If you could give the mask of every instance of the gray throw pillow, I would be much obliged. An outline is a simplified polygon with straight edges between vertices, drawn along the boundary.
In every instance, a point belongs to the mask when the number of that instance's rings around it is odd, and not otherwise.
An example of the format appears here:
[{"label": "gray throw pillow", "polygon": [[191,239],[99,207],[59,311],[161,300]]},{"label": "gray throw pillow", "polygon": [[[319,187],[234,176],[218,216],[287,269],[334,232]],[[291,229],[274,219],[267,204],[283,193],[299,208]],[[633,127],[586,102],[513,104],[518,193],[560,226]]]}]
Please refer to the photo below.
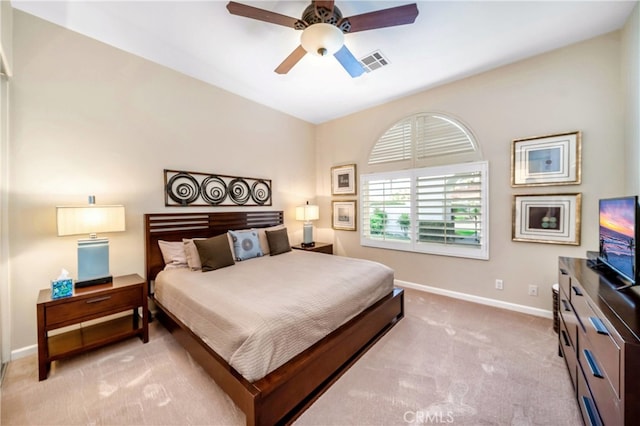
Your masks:
[{"label": "gray throw pillow", "polygon": [[284,253],[291,251],[287,230],[286,227],[278,230],[272,231],[266,231],[267,238],[270,252],[270,255],[276,255]]},{"label": "gray throw pillow", "polygon": [[203,240],[194,240],[202,265],[202,272],[210,271],[233,265],[235,264],[227,235],[223,234]]}]

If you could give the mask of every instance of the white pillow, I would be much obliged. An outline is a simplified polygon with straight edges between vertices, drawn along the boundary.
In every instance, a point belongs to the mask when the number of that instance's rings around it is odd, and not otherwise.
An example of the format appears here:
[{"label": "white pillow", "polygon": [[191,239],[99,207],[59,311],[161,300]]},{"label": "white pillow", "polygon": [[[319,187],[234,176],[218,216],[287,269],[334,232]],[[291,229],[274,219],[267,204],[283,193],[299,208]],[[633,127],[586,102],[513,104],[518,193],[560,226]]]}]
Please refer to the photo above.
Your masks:
[{"label": "white pillow", "polygon": [[186,257],[186,262],[188,265],[188,267],[195,271],[196,270],[201,270],[202,266],[198,251],[196,246],[193,242],[194,239],[203,240],[207,238],[195,238],[193,239],[183,239],[183,249],[185,253]]},{"label": "white pillow", "polygon": [[187,267],[188,265],[183,243],[179,241],[175,242],[171,242],[162,240],[159,240],[158,243],[162,254],[166,269],[178,268]]},{"label": "white pillow", "polygon": [[278,230],[286,227],[282,224],[266,228],[252,228],[253,230],[257,230],[261,249],[264,255],[270,255],[270,250],[268,242],[266,235],[266,230],[273,231]]}]

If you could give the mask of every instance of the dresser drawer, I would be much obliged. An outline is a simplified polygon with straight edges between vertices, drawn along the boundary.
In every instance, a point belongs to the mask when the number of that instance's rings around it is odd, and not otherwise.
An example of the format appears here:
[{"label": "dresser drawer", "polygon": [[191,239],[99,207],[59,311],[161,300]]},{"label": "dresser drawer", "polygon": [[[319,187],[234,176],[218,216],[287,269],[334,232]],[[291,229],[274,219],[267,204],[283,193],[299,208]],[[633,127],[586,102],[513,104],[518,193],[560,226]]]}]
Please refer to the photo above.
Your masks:
[{"label": "dresser drawer", "polygon": [[[610,384],[616,395],[620,395],[620,362],[621,352],[619,347],[611,334],[612,327],[600,316],[596,312],[585,298],[577,296],[573,299],[572,304],[580,321],[581,327],[578,338],[580,343],[577,346],[581,359],[590,360],[596,364],[586,364],[582,363],[586,376],[590,377],[590,370],[595,369],[591,374],[595,377],[602,376],[611,383]],[[585,350],[591,355],[585,355]]]},{"label": "dresser drawer", "polygon": [[564,359],[568,369],[571,379],[572,386],[574,387],[574,391],[577,391],[576,387],[577,369],[577,356],[575,348],[570,339],[565,322],[561,318],[559,326],[559,343],[562,353]]},{"label": "dresser drawer", "polygon": [[560,290],[564,292],[564,294],[568,297],[570,296],[570,292],[571,278],[568,272],[563,268],[559,268],[559,275],[558,277]]},{"label": "dresser drawer", "polygon": [[586,426],[602,426],[602,421],[593,396],[590,391],[581,368],[578,365],[578,375],[577,388],[578,404],[581,411],[584,422]]},{"label": "dresser drawer", "polygon": [[577,337],[577,333],[578,321],[575,313],[572,306],[564,292],[560,291],[558,297],[559,295],[559,303],[558,307],[560,316],[563,320],[565,324],[567,335],[575,351],[578,344]]},{"label": "dresser drawer", "polygon": [[601,361],[588,345],[587,345],[579,351],[579,362],[582,367],[586,381],[593,397],[598,403],[598,412],[605,425],[616,425],[623,424],[621,401],[613,388],[610,380],[603,374]]},{"label": "dresser drawer", "polygon": [[70,324],[74,324],[80,322],[114,313],[120,312],[129,308],[134,308],[141,305],[142,294],[143,292],[142,286],[132,286],[134,287],[125,288],[120,291],[113,291],[106,293],[97,293],[78,298],[70,302],[48,306],[45,313],[48,330],[58,328]]}]

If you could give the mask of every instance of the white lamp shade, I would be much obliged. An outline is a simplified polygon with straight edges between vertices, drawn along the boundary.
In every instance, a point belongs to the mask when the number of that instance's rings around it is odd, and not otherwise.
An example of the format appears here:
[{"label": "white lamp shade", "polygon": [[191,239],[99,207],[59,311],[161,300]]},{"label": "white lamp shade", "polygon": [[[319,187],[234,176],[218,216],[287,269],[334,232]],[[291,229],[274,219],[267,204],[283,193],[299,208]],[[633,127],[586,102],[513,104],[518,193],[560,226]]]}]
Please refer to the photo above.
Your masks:
[{"label": "white lamp shade", "polygon": [[332,55],[340,49],[344,43],[344,34],[340,29],[333,25],[325,23],[316,23],[308,27],[302,32],[301,39],[301,44],[308,53],[318,56],[323,56],[328,54]]},{"label": "white lamp shade", "polygon": [[296,207],[296,220],[303,221],[310,221],[319,219],[319,207],[316,205],[310,205],[309,204],[305,205]]},{"label": "white lamp shade", "polygon": [[57,213],[57,235],[61,236],[99,233],[118,232],[125,231],[125,210],[123,205],[89,205],[87,206],[60,206],[56,207]]}]

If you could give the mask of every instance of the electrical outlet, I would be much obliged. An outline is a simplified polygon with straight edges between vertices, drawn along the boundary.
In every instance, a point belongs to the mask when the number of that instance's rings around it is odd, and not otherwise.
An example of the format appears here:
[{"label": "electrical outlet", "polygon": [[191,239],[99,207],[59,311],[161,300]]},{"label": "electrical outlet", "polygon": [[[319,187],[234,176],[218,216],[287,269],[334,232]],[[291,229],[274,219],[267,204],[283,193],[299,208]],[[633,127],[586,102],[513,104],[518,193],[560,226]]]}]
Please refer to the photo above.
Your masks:
[{"label": "electrical outlet", "polygon": [[528,295],[533,296],[538,296],[538,286],[536,285],[529,285],[528,291]]},{"label": "electrical outlet", "polygon": [[503,290],[503,280],[499,279],[496,279],[495,282],[495,288],[498,290]]}]

